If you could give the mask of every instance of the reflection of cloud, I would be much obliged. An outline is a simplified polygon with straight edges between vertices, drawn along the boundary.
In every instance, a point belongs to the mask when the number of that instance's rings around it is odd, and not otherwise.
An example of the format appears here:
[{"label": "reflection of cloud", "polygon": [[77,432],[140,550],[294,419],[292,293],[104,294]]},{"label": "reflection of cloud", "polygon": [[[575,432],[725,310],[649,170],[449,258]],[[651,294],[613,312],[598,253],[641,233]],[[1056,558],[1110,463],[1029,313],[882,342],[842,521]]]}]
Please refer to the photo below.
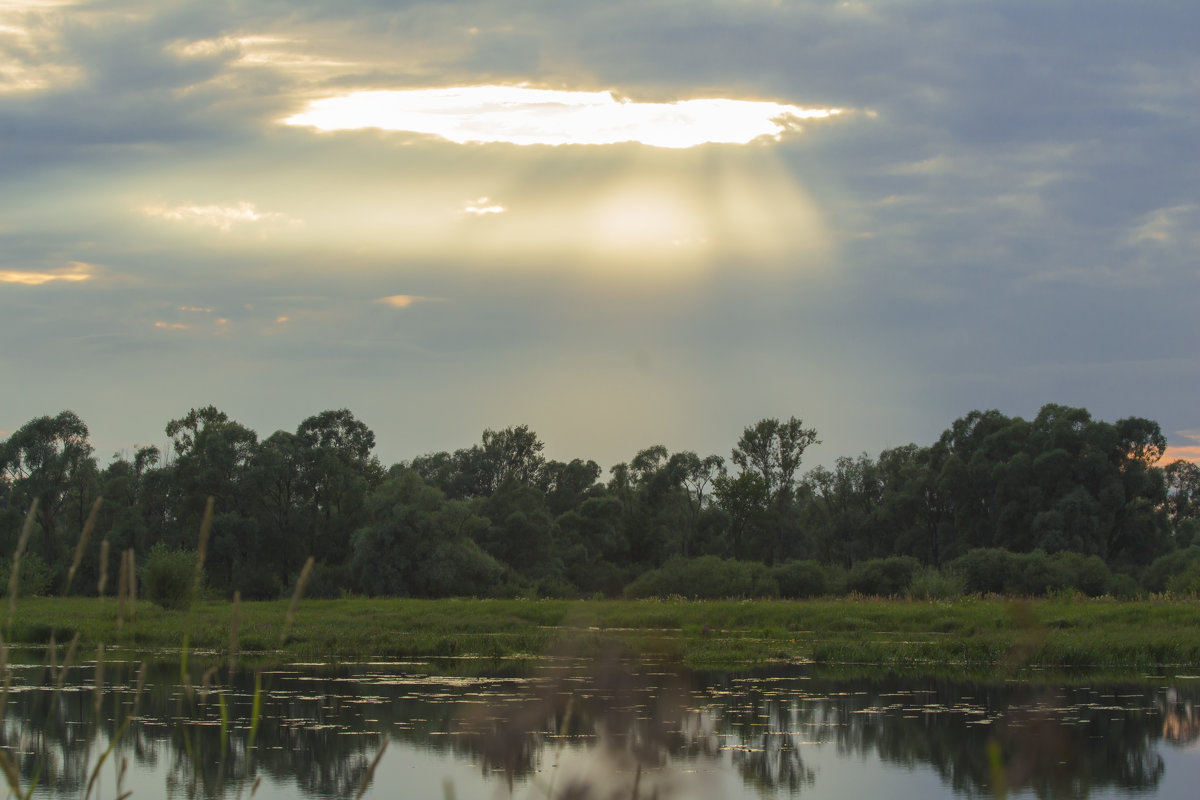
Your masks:
[{"label": "reflection of cloud", "polygon": [[407,308],[418,302],[437,302],[441,300],[440,298],[399,294],[380,298],[373,302],[390,306],[396,308]]},{"label": "reflection of cloud", "polygon": [[507,210],[504,206],[490,202],[488,197],[484,196],[468,203],[464,209],[464,213],[480,216],[503,213]]},{"label": "reflection of cloud", "polygon": [[313,101],[306,111],[283,120],[287,124],[314,127],[323,131],[375,128],[435,135],[456,143],[502,142],[522,145],[605,144],[636,142],[664,148],[685,148],[707,143],[745,144],[764,137],[778,139],[800,119],[824,119],[841,113],[841,109],[810,109],[772,102],[709,98],[660,103],[619,100],[608,92],[560,91],[517,86],[470,86],[432,89],[364,91]]},{"label": "reflection of cloud", "polygon": [[144,207],[143,212],[149,216],[176,221],[193,223],[202,226],[213,227],[223,231],[230,231],[235,224],[280,221],[294,223],[299,222],[279,212],[259,212],[253,203],[242,201],[232,206],[209,205],[151,206]]},{"label": "reflection of cloud", "polygon": [[86,281],[94,277],[94,265],[83,262],[70,262],[70,267],[56,270],[36,271],[0,270],[0,283],[10,283],[34,286],[57,281],[72,282]]}]

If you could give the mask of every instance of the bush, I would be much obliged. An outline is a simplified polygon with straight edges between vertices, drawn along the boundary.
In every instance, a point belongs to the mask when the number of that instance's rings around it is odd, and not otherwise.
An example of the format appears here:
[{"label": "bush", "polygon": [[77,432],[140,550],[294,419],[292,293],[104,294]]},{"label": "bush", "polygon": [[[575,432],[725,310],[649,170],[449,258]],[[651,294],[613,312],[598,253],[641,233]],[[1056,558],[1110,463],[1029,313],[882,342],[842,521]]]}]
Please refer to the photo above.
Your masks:
[{"label": "bush", "polygon": [[846,579],[846,590],[868,596],[889,597],[903,594],[911,583],[914,574],[920,567],[919,560],[910,556],[895,556],[883,559],[873,559],[855,564],[851,569]]},{"label": "bush", "polygon": [[913,599],[934,600],[948,599],[962,596],[966,591],[966,580],[962,575],[950,569],[941,571],[931,566],[919,569],[914,574],[908,588],[908,596]]},{"label": "bush", "polygon": [[726,560],[710,555],[693,559],[673,558],[661,568],[643,574],[625,588],[624,595],[631,598],[680,596],[697,599],[719,599],[739,597],[774,597],[779,595],[779,587],[765,565],[757,562]]},{"label": "bush", "polygon": [[1097,555],[1085,556],[1079,553],[1063,551],[1051,557],[1060,563],[1064,572],[1069,576],[1069,587],[1076,589],[1092,597],[1099,597],[1108,593],[1113,577],[1107,565]]},{"label": "bush", "polygon": [[1109,586],[1109,593],[1113,597],[1122,600],[1133,600],[1141,598],[1144,594],[1144,592],[1133,577],[1127,574],[1120,573],[1112,576]]},{"label": "bush", "polygon": [[[26,552],[21,558],[19,564],[19,574],[18,592],[19,596],[45,596],[53,590],[56,575],[54,570],[48,566],[39,554],[32,552]],[[0,591],[7,593],[11,570],[11,560],[0,561]]]},{"label": "bush", "polygon": [[1185,572],[1193,563],[1200,562],[1200,547],[1192,546],[1167,554],[1153,561],[1143,574],[1142,581],[1144,588],[1151,592],[1160,593],[1167,590],[1169,581],[1175,576]]},{"label": "bush", "polygon": [[817,597],[827,594],[828,583],[825,571],[818,562],[793,560],[778,565],[770,570],[770,575],[777,583],[780,596],[786,598],[806,598]]},{"label": "bush", "polygon": [[176,610],[189,608],[192,601],[197,557],[195,551],[177,550],[168,547],[161,541],[152,547],[142,570],[141,584],[144,597],[165,609]]},{"label": "bush", "polygon": [[1167,583],[1167,589],[1173,594],[1186,597],[1195,597],[1200,594],[1200,562],[1193,561],[1186,569],[1170,578]]},{"label": "bush", "polygon": [[315,599],[335,599],[353,590],[352,575],[349,565],[330,565],[319,561],[314,566],[305,588],[305,596]]},{"label": "bush", "polygon": [[969,551],[951,562],[950,568],[962,575],[966,583],[966,591],[970,593],[989,594],[1003,594],[1014,584],[1017,572],[1016,555],[1005,550],[989,548],[976,548]]},{"label": "bush", "polygon": [[1063,566],[1061,562],[1048,556],[1042,550],[1036,550],[1030,553],[1012,555],[1016,568],[1010,575],[1010,582],[1006,587],[1006,593],[1024,596],[1042,596],[1056,590],[1073,589],[1072,576]]}]

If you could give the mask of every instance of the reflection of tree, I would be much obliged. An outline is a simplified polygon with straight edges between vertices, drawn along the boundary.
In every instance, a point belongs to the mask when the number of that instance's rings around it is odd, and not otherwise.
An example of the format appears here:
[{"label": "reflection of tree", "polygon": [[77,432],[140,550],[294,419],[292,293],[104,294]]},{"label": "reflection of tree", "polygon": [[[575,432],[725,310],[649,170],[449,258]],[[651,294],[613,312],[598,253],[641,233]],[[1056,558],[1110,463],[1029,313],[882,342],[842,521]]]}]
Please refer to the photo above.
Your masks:
[{"label": "reflection of tree", "polygon": [[[969,684],[930,679],[810,679],[793,671],[743,677],[640,670],[613,656],[585,665],[557,661],[535,675],[428,676],[368,665],[275,670],[262,673],[261,718],[252,752],[248,746],[255,677],[251,672],[215,676],[219,691],[180,688],[178,664],[150,665],[142,693],[137,693],[137,666],[111,663],[105,669],[106,688],[97,707],[92,666],[72,668],[61,694],[40,669],[19,670],[0,731],[0,747],[18,758],[22,775],[58,796],[83,796],[93,763],[137,707],[136,718],[124,731],[112,757],[150,768],[161,761],[170,786],[191,797],[233,797],[261,774],[322,797],[352,797],[385,737],[470,760],[513,786],[530,782],[530,791],[546,793],[539,774],[565,747],[605,766],[626,795],[636,781],[644,789],[667,786],[672,766],[729,759],[746,782],[763,794],[801,794],[816,778],[805,757],[809,747],[826,747],[907,767],[929,765],[956,793],[990,797],[999,778],[1010,790],[1031,792],[1040,798],[1083,798],[1102,788],[1136,791],[1157,787],[1165,768],[1155,749],[1160,741],[1183,744],[1200,739],[1200,685],[1182,685],[1167,692],[1144,686],[1038,689],[1012,684]],[[554,796],[591,797],[600,789],[563,775]],[[1002,756],[1003,775],[994,774],[988,748]],[[220,708],[223,697],[230,723],[223,740]],[[205,682],[197,670],[191,680],[197,688]]]}]

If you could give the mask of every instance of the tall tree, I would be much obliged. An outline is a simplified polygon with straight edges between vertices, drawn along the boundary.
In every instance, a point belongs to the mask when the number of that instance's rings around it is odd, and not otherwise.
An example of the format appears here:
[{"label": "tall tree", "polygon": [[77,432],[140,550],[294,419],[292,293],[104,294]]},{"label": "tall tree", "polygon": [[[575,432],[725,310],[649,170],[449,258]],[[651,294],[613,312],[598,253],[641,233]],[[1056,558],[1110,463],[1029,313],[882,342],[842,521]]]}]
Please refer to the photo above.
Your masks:
[{"label": "tall tree", "polygon": [[802,420],[792,417],[785,422],[772,418],[761,420],[753,426],[745,428],[732,452],[732,460],[741,470],[754,472],[762,478],[768,502],[784,504],[790,497],[795,484],[795,477],[805,451],[809,446],[820,443],[815,429],[803,427]]},{"label": "tall tree", "polygon": [[22,510],[38,499],[37,521],[42,531],[43,555],[49,565],[55,561],[56,533],[63,513],[74,500],[76,506],[90,505],[88,494],[95,491],[98,474],[87,427],[74,412],[64,411],[54,417],[38,417],[25,424],[0,444],[0,482],[8,486],[7,497],[21,505]]}]

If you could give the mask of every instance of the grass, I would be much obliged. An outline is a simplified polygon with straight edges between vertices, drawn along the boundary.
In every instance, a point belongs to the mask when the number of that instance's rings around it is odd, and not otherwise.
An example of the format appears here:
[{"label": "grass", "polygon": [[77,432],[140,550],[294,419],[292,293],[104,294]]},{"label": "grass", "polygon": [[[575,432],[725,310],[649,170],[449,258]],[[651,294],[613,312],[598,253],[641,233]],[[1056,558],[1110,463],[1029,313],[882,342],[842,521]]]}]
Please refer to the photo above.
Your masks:
[{"label": "grass", "polygon": [[[495,658],[556,653],[589,656],[616,641],[631,655],[674,658],[694,667],[732,667],[776,661],[812,661],[822,665],[868,665],[910,671],[960,665],[1003,672],[1021,668],[1091,667],[1134,672],[1168,666],[1200,666],[1200,605],[1192,602],[1169,602],[1053,599],[1026,601],[971,599],[943,602],[858,599],[809,601],[695,601],[433,600],[352,598],[337,600],[306,600],[297,608],[285,601],[239,603],[239,654],[257,660],[395,657],[414,658],[471,656]],[[136,620],[119,627],[117,605],[86,598],[25,598],[11,630],[8,644],[35,646],[81,634],[81,647],[107,646],[138,652],[177,653],[186,633],[193,651],[228,658],[233,604],[213,601],[197,602],[190,611],[169,611],[141,602]]]}]

